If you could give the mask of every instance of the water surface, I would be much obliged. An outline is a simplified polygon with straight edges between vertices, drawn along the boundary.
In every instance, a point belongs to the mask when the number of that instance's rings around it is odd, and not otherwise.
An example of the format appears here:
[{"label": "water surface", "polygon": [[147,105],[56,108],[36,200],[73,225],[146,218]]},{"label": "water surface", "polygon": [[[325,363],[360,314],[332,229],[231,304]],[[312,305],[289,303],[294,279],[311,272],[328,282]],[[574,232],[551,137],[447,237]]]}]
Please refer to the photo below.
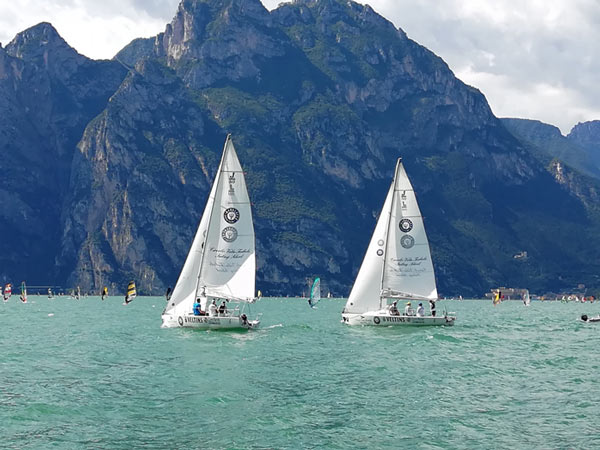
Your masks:
[{"label": "water surface", "polygon": [[505,302],[494,308],[489,301],[439,301],[437,309],[457,311],[458,319],[454,327],[401,329],[345,326],[339,322],[343,299],[322,300],[314,311],[301,299],[262,299],[252,310],[263,313],[261,331],[233,332],[159,328],[163,298],[140,297],[126,307],[117,296],[102,302],[98,296],[79,299],[33,297],[24,305],[14,297],[0,308],[2,349],[0,355],[0,448],[92,448],[115,449],[148,448],[392,448],[592,448],[600,434],[598,374],[600,323],[586,324],[577,321],[582,313],[599,314],[600,305],[534,301],[529,308],[518,302]]}]

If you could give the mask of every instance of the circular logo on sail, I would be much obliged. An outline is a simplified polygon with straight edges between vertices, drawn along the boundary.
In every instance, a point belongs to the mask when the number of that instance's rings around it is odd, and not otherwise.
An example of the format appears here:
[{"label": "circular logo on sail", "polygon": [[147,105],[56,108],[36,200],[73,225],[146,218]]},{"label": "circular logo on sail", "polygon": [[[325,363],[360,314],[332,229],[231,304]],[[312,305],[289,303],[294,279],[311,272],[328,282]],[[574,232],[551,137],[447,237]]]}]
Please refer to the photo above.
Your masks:
[{"label": "circular logo on sail", "polygon": [[235,208],[227,208],[224,213],[224,217],[225,221],[231,224],[235,223],[239,220],[240,216],[240,215],[239,211]]},{"label": "circular logo on sail", "polygon": [[222,230],[221,234],[222,238],[227,242],[231,242],[235,241],[238,235],[236,228],[232,227],[226,227]]},{"label": "circular logo on sail", "polygon": [[377,255],[380,256],[382,256],[384,252],[383,251],[382,249],[378,249],[377,251]]},{"label": "circular logo on sail", "polygon": [[408,235],[403,235],[400,241],[402,247],[406,249],[409,249],[413,247],[414,245],[414,239],[412,236]]},{"label": "circular logo on sail", "polygon": [[413,224],[411,220],[404,218],[399,223],[399,227],[401,231],[406,233],[412,230],[413,226]]},{"label": "circular logo on sail", "polygon": [[384,244],[384,240],[380,239],[380,241],[379,239],[377,243],[379,246],[383,246]]}]

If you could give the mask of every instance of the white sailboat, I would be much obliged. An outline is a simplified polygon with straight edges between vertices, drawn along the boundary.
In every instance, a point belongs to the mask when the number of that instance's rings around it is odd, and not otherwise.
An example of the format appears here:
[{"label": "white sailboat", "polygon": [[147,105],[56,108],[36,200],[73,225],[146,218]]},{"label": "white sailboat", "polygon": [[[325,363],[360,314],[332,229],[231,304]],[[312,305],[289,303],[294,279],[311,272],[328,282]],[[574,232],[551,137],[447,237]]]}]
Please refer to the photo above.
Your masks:
[{"label": "white sailboat", "polygon": [[371,240],[349,297],[342,314],[343,322],[349,325],[404,326],[442,325],[453,325],[456,317],[446,314],[442,316],[402,314],[397,310],[396,303],[403,300],[416,302],[434,300],[438,297],[429,246],[422,218],[413,189],[400,159],[397,163],[394,177]]},{"label": "white sailboat", "polygon": [[[258,319],[250,320],[245,312],[247,305],[254,302],[256,261],[255,254],[255,239],[250,202],[243,171],[230,136],[226,140],[221,161],[201,220],[190,250],[172,294],[162,315],[162,327],[184,327],[214,329],[245,329],[256,328],[260,323]],[[229,307],[225,303],[232,303]]]}]

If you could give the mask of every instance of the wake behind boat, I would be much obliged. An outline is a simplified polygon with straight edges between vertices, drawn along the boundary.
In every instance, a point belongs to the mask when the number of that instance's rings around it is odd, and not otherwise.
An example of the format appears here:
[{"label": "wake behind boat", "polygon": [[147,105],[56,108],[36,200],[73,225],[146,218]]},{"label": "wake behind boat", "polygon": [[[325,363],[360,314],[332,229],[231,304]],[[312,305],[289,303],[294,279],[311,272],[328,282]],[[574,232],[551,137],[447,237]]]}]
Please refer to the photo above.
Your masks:
[{"label": "wake behind boat", "polygon": [[[380,216],[350,295],[342,313],[342,321],[349,325],[398,326],[453,325],[456,317],[451,315],[435,316],[435,300],[438,296],[429,246],[423,222],[414,191],[403,166],[400,157],[397,162],[394,179],[389,190]],[[425,316],[422,306],[417,311],[417,315],[413,315],[411,304],[407,307],[404,314],[400,314],[396,306],[399,300],[432,301],[431,315]]]},{"label": "wake behind boat", "polygon": [[[225,144],[221,161],[199,226],[181,273],[162,316],[162,327],[184,327],[210,329],[247,329],[259,327],[259,320],[250,320],[245,312],[246,306],[254,301],[256,260],[255,255],[255,238],[250,203],[243,172],[230,136],[228,134]],[[227,302],[237,305],[227,307]]]}]

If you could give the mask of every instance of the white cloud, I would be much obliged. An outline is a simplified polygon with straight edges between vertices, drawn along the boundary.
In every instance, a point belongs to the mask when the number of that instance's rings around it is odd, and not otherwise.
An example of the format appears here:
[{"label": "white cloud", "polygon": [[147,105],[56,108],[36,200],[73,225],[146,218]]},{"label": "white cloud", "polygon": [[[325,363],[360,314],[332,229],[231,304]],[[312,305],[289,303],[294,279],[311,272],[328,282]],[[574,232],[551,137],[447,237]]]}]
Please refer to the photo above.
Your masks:
[{"label": "white cloud", "polygon": [[[565,134],[576,122],[600,118],[600,90],[596,74],[600,72],[600,60],[597,56],[600,39],[600,7],[597,0],[529,0],[525,2],[505,0],[360,0],[360,3],[369,3],[375,10],[401,28],[414,40],[430,49],[446,61],[460,79],[482,90],[496,115],[537,119],[559,126]],[[87,56],[95,58],[109,58],[134,38],[153,36],[162,31],[175,13],[180,0],[25,0],[0,3],[0,41],[6,44],[17,33],[41,21],[51,22],[68,43]],[[262,0],[267,8],[274,9],[282,0]]]}]

